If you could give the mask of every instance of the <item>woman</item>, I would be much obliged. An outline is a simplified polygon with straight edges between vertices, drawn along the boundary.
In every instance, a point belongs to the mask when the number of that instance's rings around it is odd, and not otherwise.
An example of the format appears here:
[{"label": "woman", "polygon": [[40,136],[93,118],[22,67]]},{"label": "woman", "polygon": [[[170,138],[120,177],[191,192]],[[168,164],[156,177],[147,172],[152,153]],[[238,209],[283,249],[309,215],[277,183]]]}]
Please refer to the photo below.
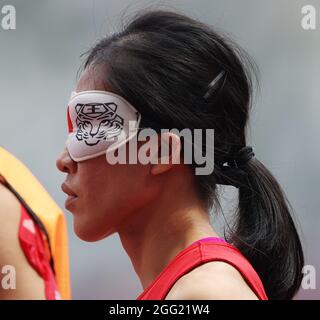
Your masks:
[{"label": "woman", "polygon": [[[68,107],[69,134],[66,148],[57,161],[57,167],[68,175],[62,188],[69,196],[65,207],[74,214],[74,228],[77,235],[85,241],[98,241],[118,231],[123,246],[130,258],[144,289],[137,299],[291,299],[299,288],[302,276],[303,254],[300,241],[284,195],[274,177],[254,155],[252,148],[246,145],[245,131],[249,115],[251,95],[251,83],[247,56],[236,46],[202,23],[180,14],[162,11],[152,11],[138,15],[120,32],[103,39],[90,50],[82,73]],[[137,129],[148,128],[157,129],[159,140],[172,141],[167,163],[112,164],[108,159],[108,137],[124,133],[115,146],[117,151],[127,147],[131,137],[126,124],[131,118]],[[214,129],[214,172],[209,175],[196,175],[197,164],[174,164],[177,158],[183,158],[182,141],[175,133],[159,133],[162,128]],[[220,237],[209,222],[209,210],[218,206],[216,184],[232,185],[239,189],[239,203],[236,223],[227,240]],[[138,150],[145,144],[139,141]]]},{"label": "woman", "polygon": [[46,300],[70,299],[70,288],[67,241],[67,234],[64,216],[60,209],[33,175],[20,161],[7,151],[0,147],[0,216],[1,220],[0,231],[0,267],[9,266],[4,285],[0,285],[0,299],[27,299]]}]

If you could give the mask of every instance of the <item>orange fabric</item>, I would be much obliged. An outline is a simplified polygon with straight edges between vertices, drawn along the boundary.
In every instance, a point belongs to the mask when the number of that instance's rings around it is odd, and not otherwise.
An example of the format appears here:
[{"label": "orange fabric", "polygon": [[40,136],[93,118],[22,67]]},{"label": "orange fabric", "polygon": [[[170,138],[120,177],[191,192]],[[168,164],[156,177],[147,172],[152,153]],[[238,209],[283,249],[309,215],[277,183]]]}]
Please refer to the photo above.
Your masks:
[{"label": "orange fabric", "polygon": [[165,268],[155,279],[137,298],[137,300],[164,300],[170,290],[177,280],[198,266],[211,261],[223,261],[232,265],[237,269],[260,300],[268,300],[262,283],[259,277],[251,265],[238,249],[228,243],[214,240],[210,241],[198,241],[192,244],[179,253]]},{"label": "orange fabric", "polygon": [[4,177],[5,181],[9,184],[33,211],[43,224],[48,234],[51,247],[51,252],[54,263],[54,267],[59,290],[63,299],[71,299],[70,281],[68,251],[68,244],[66,224],[65,218],[62,211],[39,182],[25,165],[4,149],[0,147],[0,174]]}]

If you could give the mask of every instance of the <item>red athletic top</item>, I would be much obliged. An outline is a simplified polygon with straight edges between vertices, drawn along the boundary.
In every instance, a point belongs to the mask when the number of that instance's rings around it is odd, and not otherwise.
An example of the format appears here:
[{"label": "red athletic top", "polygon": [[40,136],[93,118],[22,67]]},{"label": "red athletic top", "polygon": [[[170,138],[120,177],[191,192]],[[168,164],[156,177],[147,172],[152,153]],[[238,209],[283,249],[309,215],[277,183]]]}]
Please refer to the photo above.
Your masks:
[{"label": "red athletic top", "polygon": [[43,280],[45,285],[45,296],[47,300],[60,300],[61,298],[60,294],[57,288],[57,285],[53,269],[50,264],[51,257],[46,237],[40,228],[31,217],[22,204],[21,207],[21,215],[19,229],[18,234],[20,245],[29,263],[33,267]]},{"label": "red athletic top", "polygon": [[173,259],[155,279],[137,298],[137,300],[164,300],[170,290],[177,280],[195,268],[209,261],[222,261],[230,264],[239,271],[250,287],[260,300],[268,300],[262,283],[259,277],[251,265],[238,249],[230,244],[219,238],[204,238],[193,243],[176,255]]}]

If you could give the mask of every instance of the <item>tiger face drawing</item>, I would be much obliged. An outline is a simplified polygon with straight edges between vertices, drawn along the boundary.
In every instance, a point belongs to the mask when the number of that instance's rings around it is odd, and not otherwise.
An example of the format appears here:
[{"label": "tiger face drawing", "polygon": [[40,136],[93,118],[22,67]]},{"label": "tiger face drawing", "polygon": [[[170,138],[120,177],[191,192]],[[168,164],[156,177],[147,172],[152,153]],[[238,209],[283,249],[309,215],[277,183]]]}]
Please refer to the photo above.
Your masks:
[{"label": "tiger face drawing", "polygon": [[124,119],[116,113],[117,105],[113,102],[111,103],[97,103],[81,104],[77,104],[75,108],[77,114],[76,123],[77,127],[76,138],[80,141],[84,141],[86,145],[91,146],[97,145],[100,141],[105,140],[112,140],[120,134],[123,128]]}]

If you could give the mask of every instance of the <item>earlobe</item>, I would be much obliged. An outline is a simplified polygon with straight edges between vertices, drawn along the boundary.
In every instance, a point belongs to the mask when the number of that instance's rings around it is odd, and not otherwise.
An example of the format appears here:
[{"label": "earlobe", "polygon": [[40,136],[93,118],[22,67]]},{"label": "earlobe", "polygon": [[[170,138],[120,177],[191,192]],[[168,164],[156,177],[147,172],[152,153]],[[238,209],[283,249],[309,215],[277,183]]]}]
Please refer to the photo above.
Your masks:
[{"label": "earlobe", "polygon": [[159,135],[159,141],[158,139],[159,144],[157,160],[151,166],[151,174],[156,175],[163,173],[170,170],[174,164],[180,164],[181,140],[179,136],[170,132],[166,132]]}]

